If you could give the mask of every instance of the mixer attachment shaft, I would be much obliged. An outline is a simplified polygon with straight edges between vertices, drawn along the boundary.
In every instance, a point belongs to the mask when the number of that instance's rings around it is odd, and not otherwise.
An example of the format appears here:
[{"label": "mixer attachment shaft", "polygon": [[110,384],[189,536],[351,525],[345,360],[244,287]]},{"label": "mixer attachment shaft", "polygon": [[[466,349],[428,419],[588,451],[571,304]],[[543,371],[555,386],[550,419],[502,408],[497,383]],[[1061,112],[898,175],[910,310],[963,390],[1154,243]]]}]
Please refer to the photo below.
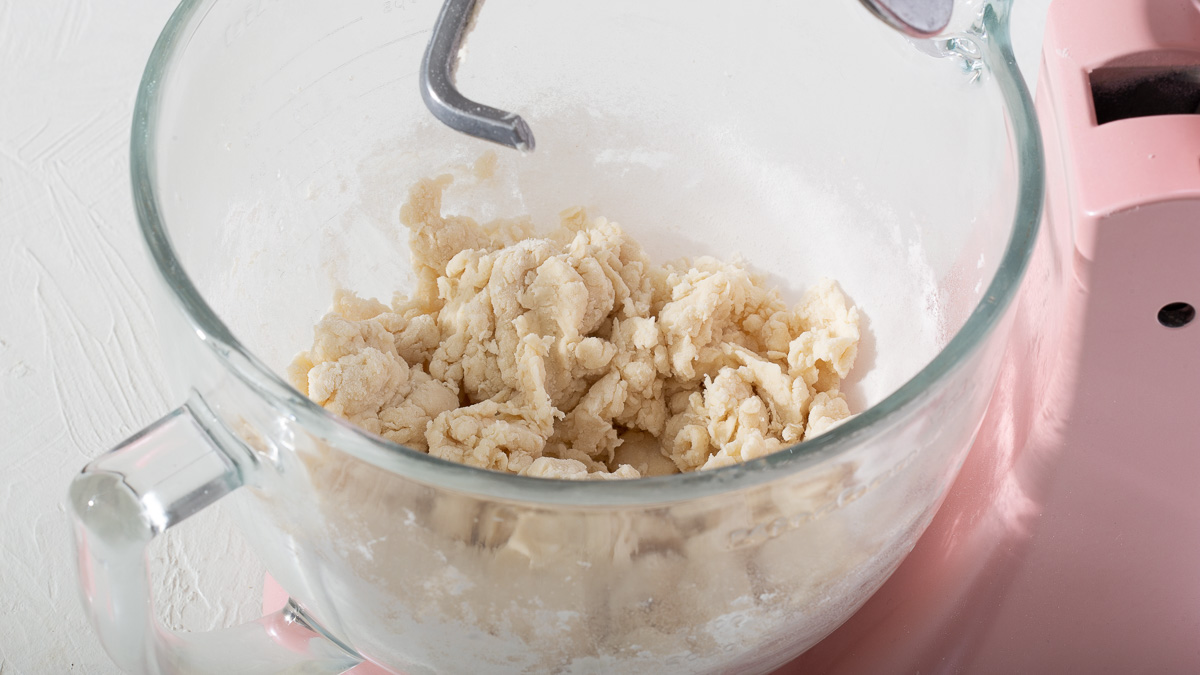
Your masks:
[{"label": "mixer attachment shaft", "polygon": [[914,37],[930,37],[944,30],[949,23],[955,4],[954,0],[861,0],[862,4],[878,17],[897,30]]}]

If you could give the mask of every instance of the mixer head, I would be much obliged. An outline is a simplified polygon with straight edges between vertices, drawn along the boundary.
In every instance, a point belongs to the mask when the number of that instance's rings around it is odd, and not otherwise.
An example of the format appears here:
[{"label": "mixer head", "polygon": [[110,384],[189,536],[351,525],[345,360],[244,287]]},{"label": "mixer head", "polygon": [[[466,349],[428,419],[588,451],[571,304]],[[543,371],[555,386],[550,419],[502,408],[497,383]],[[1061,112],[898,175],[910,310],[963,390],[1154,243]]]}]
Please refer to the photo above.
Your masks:
[{"label": "mixer head", "polygon": [[[473,24],[475,12],[482,3],[477,0],[446,0],[436,22],[423,59],[420,75],[421,95],[428,109],[438,120],[457,131],[526,152],[534,150],[535,142],[529,126],[518,114],[498,109],[472,101],[461,94],[455,84],[455,73],[462,43]],[[955,0],[860,0],[864,6],[890,26],[912,37],[929,37],[943,30],[949,24]]]}]

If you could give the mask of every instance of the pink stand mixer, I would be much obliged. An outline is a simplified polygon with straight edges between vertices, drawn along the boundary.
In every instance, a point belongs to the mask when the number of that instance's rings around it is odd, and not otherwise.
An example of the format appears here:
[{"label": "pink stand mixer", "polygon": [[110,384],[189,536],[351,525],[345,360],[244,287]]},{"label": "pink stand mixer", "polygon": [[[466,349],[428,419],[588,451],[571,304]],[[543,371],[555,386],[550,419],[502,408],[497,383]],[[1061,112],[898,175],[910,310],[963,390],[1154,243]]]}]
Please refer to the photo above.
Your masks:
[{"label": "pink stand mixer", "polygon": [[[1055,0],[1047,22],[1037,106],[1046,150],[1048,194],[1039,250],[1027,279],[1001,381],[973,451],[931,526],[898,571],[845,625],[778,673],[886,673],[890,672],[1061,673],[1195,672],[1200,666],[1200,585],[1178,583],[1193,576],[1200,546],[1200,498],[1195,476],[1200,474],[1200,335],[1190,301],[1200,297],[1200,277],[1193,273],[1200,250],[1200,172],[1200,116],[1200,9],[1188,0],[1112,1],[1099,11],[1093,0]],[[270,579],[264,609],[275,612],[287,595]],[[351,671],[363,675],[385,672],[365,663]]]},{"label": "pink stand mixer", "polygon": [[[777,673],[857,673],[1200,672],[1200,585],[1189,583],[1200,555],[1200,416],[1200,323],[1195,321],[1200,285],[1194,262],[1200,252],[1200,45],[1200,7],[1192,0],[1056,0],[1049,11],[1036,106],[1044,140],[1047,198],[1036,250],[1020,291],[999,381],[972,450],[927,530],[888,581],[843,625]],[[422,78],[427,106],[450,127],[516,147],[533,149],[532,131],[519,116],[473,103],[457,94],[450,65],[472,4],[451,2],[439,22],[452,28],[439,48],[436,29]],[[320,649],[326,664],[352,666],[358,659],[323,640],[269,577],[260,634],[296,654],[296,668]],[[868,1],[866,6],[895,28],[916,36],[938,33],[950,16],[945,2]],[[144,577],[144,569],[86,549],[81,550],[85,593],[100,613],[129,600],[110,597],[92,575]],[[190,496],[202,506],[239,486],[215,480]],[[136,653],[142,642],[115,631],[106,641]],[[389,672],[364,661],[348,671],[362,675]],[[229,477],[229,467],[196,463],[193,468]],[[154,533],[173,523],[174,514],[164,511]],[[130,604],[150,604],[139,595]]]}]

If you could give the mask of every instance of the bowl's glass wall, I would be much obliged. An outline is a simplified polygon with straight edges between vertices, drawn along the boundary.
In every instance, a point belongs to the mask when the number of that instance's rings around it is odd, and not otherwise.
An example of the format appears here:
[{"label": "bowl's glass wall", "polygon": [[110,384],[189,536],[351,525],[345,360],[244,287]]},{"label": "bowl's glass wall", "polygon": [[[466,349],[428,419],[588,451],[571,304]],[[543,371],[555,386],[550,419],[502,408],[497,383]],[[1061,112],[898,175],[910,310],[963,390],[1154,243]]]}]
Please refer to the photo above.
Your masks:
[{"label": "bowl's glass wall", "polygon": [[[1018,208],[1015,157],[1000,89],[986,65],[914,45],[867,14],[856,2],[770,3],[753,11],[727,4],[494,0],[485,5],[458,76],[464,94],[524,115],[538,139],[537,151],[527,157],[452,133],[426,114],[417,90],[417,67],[439,3],[407,0],[301,2],[219,0],[197,3],[155,88],[151,173],[164,228],[202,297],[248,349],[278,373],[310,340],[337,287],[385,298],[412,283],[398,209],[414,179],[447,172],[457,176],[446,209],[483,218],[529,214],[549,227],[558,211],[580,203],[623,224],[659,259],[705,254],[739,255],[794,296],[822,275],[836,278],[866,316],[864,344],[851,392],[858,408],[881,400],[917,373],[957,331],[982,298],[1004,253]],[[858,432],[837,453],[815,454],[789,475],[734,491],[709,486],[706,497],[608,507],[555,505],[472,495],[472,471],[457,471],[461,490],[441,488],[378,468],[396,453],[269,395],[251,379],[231,375],[232,355],[196,340],[195,325],[170,311],[164,335],[181,383],[196,390],[256,458],[246,469],[255,486],[243,524],[274,577],[330,632],[360,653],[407,672],[765,672],[832,631],[878,587],[913,545],[958,468],[990,396],[1001,340],[989,338],[922,391],[906,409]],[[498,154],[495,178],[481,181],[470,168],[488,150]],[[513,478],[513,491],[538,481]]]}]

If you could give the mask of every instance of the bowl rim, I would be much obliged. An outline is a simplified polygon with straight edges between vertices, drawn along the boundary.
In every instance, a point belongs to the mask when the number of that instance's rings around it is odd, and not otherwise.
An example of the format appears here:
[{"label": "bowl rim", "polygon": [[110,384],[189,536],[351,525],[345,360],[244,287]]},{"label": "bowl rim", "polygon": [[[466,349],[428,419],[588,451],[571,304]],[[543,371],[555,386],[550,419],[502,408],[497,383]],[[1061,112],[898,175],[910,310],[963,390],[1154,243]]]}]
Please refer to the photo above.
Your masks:
[{"label": "bowl rim", "polygon": [[626,506],[675,502],[743,489],[785,477],[852,449],[863,439],[881,434],[896,425],[965,363],[989,337],[1013,300],[1029,262],[1040,225],[1045,187],[1041,140],[1032,100],[1014,58],[1006,23],[1010,0],[994,0],[983,7],[981,19],[983,56],[1003,98],[1017,166],[1017,200],[1010,237],[995,274],[984,295],[955,336],[917,374],[877,404],[814,439],[744,463],[707,471],[618,481],[568,481],[519,476],[454,463],[400,445],[366,432],[335,416],[300,393],[246,349],[208,305],[185,272],[164,226],[155,179],[155,135],[163,77],[215,0],[182,0],[164,27],[147,62],[136,97],[131,138],[131,174],[134,203],[140,229],[157,271],[196,335],[239,380],[332,447],[387,470],[428,485],[493,498],[543,504],[567,504],[577,506]]}]

